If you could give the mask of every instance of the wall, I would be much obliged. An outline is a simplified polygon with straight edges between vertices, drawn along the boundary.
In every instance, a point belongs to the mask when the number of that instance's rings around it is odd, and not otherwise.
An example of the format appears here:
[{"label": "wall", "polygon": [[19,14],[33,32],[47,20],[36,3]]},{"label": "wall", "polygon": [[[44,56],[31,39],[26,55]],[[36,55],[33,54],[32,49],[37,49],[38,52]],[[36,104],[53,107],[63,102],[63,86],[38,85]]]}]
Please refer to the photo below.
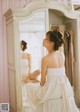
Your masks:
[{"label": "wall", "polygon": [[7,52],[6,37],[6,33],[5,20],[4,13],[10,8],[16,7],[14,8],[19,7],[17,8],[21,7],[25,7],[31,0],[0,0],[0,103],[5,102],[3,103],[9,102],[9,94],[8,81],[8,77],[7,62]]}]

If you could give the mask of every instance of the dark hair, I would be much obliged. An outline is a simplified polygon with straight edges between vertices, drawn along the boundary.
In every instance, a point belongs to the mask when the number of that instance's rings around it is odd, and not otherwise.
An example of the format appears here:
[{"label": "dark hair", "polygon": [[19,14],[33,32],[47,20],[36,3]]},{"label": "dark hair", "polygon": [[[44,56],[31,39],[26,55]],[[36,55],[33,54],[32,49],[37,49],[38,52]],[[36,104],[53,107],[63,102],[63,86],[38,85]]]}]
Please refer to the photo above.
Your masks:
[{"label": "dark hair", "polygon": [[23,45],[22,51],[23,50],[24,52],[27,47],[27,43],[23,40],[21,40],[21,45]]},{"label": "dark hair", "polygon": [[49,31],[45,34],[48,36],[50,42],[54,42],[54,47],[53,48],[55,51],[59,49],[60,45],[61,47],[62,45],[64,42],[64,40],[62,39],[62,35],[58,30],[57,32],[53,31]]}]

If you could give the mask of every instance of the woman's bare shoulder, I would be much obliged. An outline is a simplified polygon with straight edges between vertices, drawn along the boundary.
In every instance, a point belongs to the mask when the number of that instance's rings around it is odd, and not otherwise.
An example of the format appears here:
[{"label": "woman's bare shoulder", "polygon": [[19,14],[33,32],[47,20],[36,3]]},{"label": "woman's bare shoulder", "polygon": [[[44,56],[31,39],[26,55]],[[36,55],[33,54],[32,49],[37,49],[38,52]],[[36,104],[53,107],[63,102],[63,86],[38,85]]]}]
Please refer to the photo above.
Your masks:
[{"label": "woman's bare shoulder", "polygon": [[59,51],[58,52],[60,57],[64,59],[65,59],[65,56],[63,52]]},{"label": "woman's bare shoulder", "polygon": [[31,54],[30,53],[26,53],[26,57],[29,59],[31,56]]},{"label": "woman's bare shoulder", "polygon": [[23,57],[29,59],[31,57],[30,53],[23,53]]},{"label": "woman's bare shoulder", "polygon": [[46,57],[45,55],[42,59],[42,62],[47,62],[48,56],[47,54]]}]

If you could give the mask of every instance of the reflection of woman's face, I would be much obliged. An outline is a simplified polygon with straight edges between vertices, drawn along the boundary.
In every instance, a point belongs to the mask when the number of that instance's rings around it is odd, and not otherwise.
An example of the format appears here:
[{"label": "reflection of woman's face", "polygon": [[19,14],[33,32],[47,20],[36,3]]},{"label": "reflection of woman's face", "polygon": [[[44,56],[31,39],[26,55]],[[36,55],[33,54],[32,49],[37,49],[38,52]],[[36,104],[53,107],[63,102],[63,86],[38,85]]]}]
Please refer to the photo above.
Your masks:
[{"label": "reflection of woman's face", "polygon": [[20,42],[20,47],[22,50],[22,42]]},{"label": "reflection of woman's face", "polygon": [[24,45],[23,47],[22,42],[20,42],[20,47],[22,51],[23,49]]}]

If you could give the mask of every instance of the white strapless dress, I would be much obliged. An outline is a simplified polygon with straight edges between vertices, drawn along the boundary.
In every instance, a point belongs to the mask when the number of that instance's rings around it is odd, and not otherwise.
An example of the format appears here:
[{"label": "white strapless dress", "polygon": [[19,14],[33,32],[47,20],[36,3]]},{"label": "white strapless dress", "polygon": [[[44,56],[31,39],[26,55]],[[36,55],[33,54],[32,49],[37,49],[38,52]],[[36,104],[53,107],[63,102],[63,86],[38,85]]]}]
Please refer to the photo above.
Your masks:
[{"label": "white strapless dress", "polygon": [[[28,64],[28,60],[26,59],[22,59],[21,57],[20,62],[20,69],[21,77],[23,76],[21,75],[27,76],[28,74],[28,68],[29,70]],[[28,106],[29,105],[27,101],[27,95],[26,88],[26,84],[23,84],[22,82],[22,105],[24,106]]]},{"label": "white strapless dress", "polygon": [[67,77],[66,78],[65,69],[64,67],[62,68],[48,68],[47,75],[46,73],[47,79],[47,81],[44,86],[40,86],[40,84],[38,84],[28,83],[26,86],[26,90],[28,95],[28,99],[30,107],[30,112],[79,112],[79,111],[75,103],[74,98],[74,94],[71,86]]},{"label": "white strapless dress", "polygon": [[20,59],[20,67],[21,77],[23,75],[27,76],[29,67],[28,66],[28,60],[26,59]]}]

